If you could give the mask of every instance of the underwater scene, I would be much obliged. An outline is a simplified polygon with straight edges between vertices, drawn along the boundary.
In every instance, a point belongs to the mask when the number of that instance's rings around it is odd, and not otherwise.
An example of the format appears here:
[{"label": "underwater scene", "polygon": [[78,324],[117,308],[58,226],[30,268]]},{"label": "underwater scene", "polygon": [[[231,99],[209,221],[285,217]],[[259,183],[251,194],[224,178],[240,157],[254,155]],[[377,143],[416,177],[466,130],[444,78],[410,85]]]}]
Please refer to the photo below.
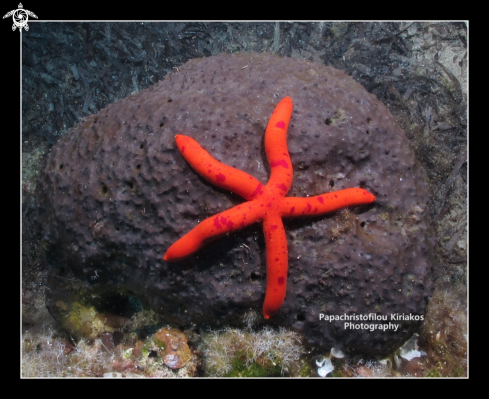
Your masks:
[{"label": "underwater scene", "polygon": [[467,22],[41,22],[31,16],[22,32],[22,270],[21,378],[385,378],[467,378]]}]

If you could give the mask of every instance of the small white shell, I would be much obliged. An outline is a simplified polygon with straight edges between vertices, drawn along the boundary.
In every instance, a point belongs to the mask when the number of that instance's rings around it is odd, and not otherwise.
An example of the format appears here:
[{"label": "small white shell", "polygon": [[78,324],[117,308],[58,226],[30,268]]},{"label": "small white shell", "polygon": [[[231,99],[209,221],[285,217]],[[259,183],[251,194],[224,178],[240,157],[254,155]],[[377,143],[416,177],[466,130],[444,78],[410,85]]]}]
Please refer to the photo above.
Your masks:
[{"label": "small white shell", "polygon": [[417,340],[419,335],[415,333],[399,350],[399,355],[403,358],[409,361],[413,359],[414,358],[426,355],[426,353],[418,350],[417,344]]},{"label": "small white shell", "polygon": [[331,347],[331,355],[335,357],[336,358],[344,358],[345,356],[345,354],[339,349],[333,347],[332,349]]},{"label": "small white shell", "polygon": [[319,376],[324,377],[328,374],[334,370],[334,368],[329,358],[323,358],[323,360],[321,361],[317,361],[316,359],[316,365],[319,367],[317,371]]}]

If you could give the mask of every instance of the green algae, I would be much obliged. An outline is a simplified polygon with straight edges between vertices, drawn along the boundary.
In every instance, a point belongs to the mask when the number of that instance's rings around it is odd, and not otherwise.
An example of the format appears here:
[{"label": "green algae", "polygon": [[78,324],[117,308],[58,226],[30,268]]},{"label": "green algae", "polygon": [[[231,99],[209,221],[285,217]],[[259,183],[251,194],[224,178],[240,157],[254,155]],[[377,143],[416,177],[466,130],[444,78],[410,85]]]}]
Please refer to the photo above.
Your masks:
[{"label": "green algae", "polygon": [[75,302],[70,304],[70,309],[68,312],[67,316],[62,322],[63,327],[67,329],[71,333],[77,337],[90,339],[94,339],[106,332],[114,332],[114,329],[108,326],[104,321],[102,316],[97,311],[94,306],[86,305],[80,302]]},{"label": "green algae", "polygon": [[247,377],[310,376],[310,366],[305,362],[300,362],[302,356],[305,352],[300,337],[297,333],[283,329],[275,330],[266,327],[260,331],[229,329],[214,331],[202,334],[202,341],[199,347],[203,355],[203,367],[205,376]]},{"label": "green algae", "polygon": [[51,309],[58,314],[62,326],[74,337],[78,339],[82,338],[92,340],[104,333],[113,333],[124,329],[127,335],[132,332],[141,335],[150,326],[161,326],[160,316],[154,312],[142,301],[127,290],[102,284],[97,284],[91,287],[88,291],[80,280],[74,280],[73,285],[77,290],[73,289],[70,296],[64,299],[58,299]]},{"label": "green algae", "polygon": [[232,363],[232,367],[230,371],[223,376],[228,377],[280,377],[282,374],[281,366],[279,364],[275,363],[268,362],[263,364],[256,362],[247,363],[247,354],[239,351],[233,359]]},{"label": "green algae", "polygon": [[40,172],[41,168],[45,158],[46,148],[44,147],[39,147],[34,149],[29,153],[22,153],[22,188],[28,193],[33,195],[35,193],[35,189]]}]

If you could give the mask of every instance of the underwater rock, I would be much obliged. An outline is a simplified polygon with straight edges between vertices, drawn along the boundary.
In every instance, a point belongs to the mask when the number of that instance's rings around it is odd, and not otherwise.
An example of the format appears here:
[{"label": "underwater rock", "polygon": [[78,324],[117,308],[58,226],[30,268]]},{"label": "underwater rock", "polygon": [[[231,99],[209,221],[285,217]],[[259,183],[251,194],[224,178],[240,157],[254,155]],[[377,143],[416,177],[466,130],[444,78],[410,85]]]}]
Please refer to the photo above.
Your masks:
[{"label": "underwater rock", "polygon": [[[185,260],[169,264],[162,259],[167,248],[205,218],[245,201],[233,194],[219,189],[202,179],[184,160],[175,145],[174,136],[181,133],[196,139],[212,156],[257,178],[265,185],[270,173],[263,146],[263,134],[273,109],[284,96],[291,96],[294,106],[287,142],[295,174],[288,196],[311,196],[351,187],[362,187],[377,196],[374,204],[314,218],[284,219],[289,255],[288,283],[285,301],[278,314],[263,324],[290,327],[303,334],[310,344],[328,351],[332,346],[349,355],[382,356],[394,351],[420,328],[423,318],[398,320],[397,315],[424,315],[432,287],[429,260],[432,245],[427,211],[428,189],[405,135],[386,107],[344,72],[312,62],[266,54],[226,54],[189,61],[156,84],[83,119],[52,147],[37,185],[38,216],[49,265],[47,308],[70,331],[87,324],[73,312],[72,302],[101,316],[95,333],[102,333],[107,315],[129,318],[140,308],[149,308],[169,322],[186,328],[192,324],[213,326],[242,325],[243,314],[251,308],[261,312],[266,286],[266,255],[262,229],[259,223],[221,238]],[[354,325],[388,323],[393,316],[398,329],[345,328],[345,320],[325,321],[320,315],[334,316],[378,314],[388,320],[354,321]],[[115,321],[105,332],[118,331]]]},{"label": "underwater rock", "polygon": [[155,342],[159,349],[160,355],[163,360],[164,364],[173,369],[182,368],[192,357],[190,349],[187,343],[188,339],[184,333],[174,328],[168,327],[164,327],[154,334],[153,338],[153,342]]}]

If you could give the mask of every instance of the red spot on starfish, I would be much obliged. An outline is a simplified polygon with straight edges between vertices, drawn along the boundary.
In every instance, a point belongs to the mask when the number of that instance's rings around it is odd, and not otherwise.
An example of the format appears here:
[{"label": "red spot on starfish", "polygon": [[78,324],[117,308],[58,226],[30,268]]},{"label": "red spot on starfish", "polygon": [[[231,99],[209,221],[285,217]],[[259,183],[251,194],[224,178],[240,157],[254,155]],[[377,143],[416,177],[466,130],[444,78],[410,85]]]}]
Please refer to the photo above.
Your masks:
[{"label": "red spot on starfish", "polygon": [[288,191],[287,187],[282,183],[283,184],[277,184],[276,187],[286,192]]},{"label": "red spot on starfish", "polygon": [[281,166],[287,169],[288,169],[288,165],[286,161],[284,160],[280,160],[273,162],[269,162],[270,166],[272,167]]},{"label": "red spot on starfish", "polygon": [[215,176],[216,177],[216,181],[220,183],[224,182],[226,178],[226,176],[221,173],[220,173]]},{"label": "red spot on starfish", "polygon": [[[253,192],[253,197],[263,194],[263,185],[260,183],[258,183],[258,184]],[[250,176],[253,180],[254,178]]]},{"label": "red spot on starfish", "polygon": [[[188,163],[209,182],[240,195],[247,200],[247,212],[240,206],[236,206],[217,215],[204,220],[170,247],[164,255],[164,261],[176,261],[193,254],[209,242],[225,234],[245,227],[253,223],[262,221],[267,253],[267,285],[263,310],[264,317],[268,319],[280,309],[286,294],[286,279],[288,266],[286,237],[282,217],[307,216],[335,211],[345,207],[372,203],[376,197],[362,188],[351,188],[338,191],[332,196],[324,194],[320,196],[304,198],[294,197],[285,197],[292,183],[291,173],[287,169],[292,170],[286,139],[287,129],[292,111],[292,100],[287,96],[277,106],[273,112],[265,132],[265,151],[271,170],[270,179],[265,187],[255,178],[242,171],[223,164],[215,159],[192,138],[182,135],[176,135],[177,146]],[[312,210],[311,203],[314,199],[321,204]],[[208,171],[212,167],[218,174],[212,174]],[[276,188],[282,190],[277,193]]]}]

